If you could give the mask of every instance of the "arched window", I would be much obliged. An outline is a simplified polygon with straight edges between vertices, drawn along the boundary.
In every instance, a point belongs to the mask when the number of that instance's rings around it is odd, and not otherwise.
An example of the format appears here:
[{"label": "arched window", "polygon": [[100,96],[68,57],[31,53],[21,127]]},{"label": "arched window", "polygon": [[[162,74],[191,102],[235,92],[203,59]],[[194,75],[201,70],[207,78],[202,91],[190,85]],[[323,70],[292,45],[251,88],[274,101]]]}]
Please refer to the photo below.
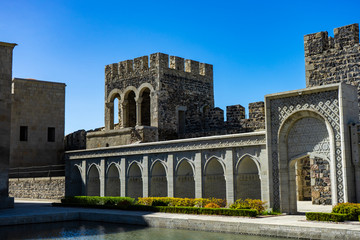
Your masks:
[{"label": "arched window", "polygon": [[135,98],[136,96],[134,91],[130,91],[125,95],[126,107],[125,105],[126,111],[126,116],[125,116],[127,119],[125,127],[135,127],[136,125],[136,103]]},{"label": "arched window", "polygon": [[150,91],[147,87],[142,93],[141,96],[142,100],[141,105],[141,125],[144,126],[150,126],[151,124],[151,113],[150,108],[151,104],[150,97]]}]

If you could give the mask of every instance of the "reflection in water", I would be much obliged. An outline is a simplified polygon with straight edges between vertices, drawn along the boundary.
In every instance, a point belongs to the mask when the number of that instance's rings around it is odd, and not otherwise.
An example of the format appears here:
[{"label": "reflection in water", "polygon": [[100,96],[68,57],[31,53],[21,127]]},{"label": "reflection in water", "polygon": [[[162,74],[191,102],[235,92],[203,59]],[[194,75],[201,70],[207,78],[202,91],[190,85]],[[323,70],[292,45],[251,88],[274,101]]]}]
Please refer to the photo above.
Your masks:
[{"label": "reflection in water", "polygon": [[69,222],[48,223],[40,224],[33,224],[13,226],[4,227],[0,227],[0,237],[5,240],[8,239],[104,239],[109,240],[113,239],[122,240],[151,240],[160,239],[183,240],[189,240],[193,239],[200,240],[204,239],[209,240],[228,240],[232,239],[251,240],[274,240],[279,238],[263,237],[209,232],[193,231],[173,229],[155,228],[150,228],[139,226],[109,223],[78,221],[73,221]]}]

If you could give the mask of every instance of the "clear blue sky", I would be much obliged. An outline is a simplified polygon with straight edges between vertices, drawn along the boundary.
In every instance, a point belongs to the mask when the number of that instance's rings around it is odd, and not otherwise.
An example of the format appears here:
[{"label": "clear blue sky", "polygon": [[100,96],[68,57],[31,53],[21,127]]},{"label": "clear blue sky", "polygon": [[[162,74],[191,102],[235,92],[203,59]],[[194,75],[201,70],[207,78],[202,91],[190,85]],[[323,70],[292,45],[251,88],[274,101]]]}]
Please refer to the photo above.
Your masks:
[{"label": "clear blue sky", "polygon": [[360,0],[346,1],[160,1],[80,1],[70,0],[66,1],[46,0],[41,1],[23,0],[1,0],[0,5],[0,41],[13,42],[18,44],[14,51],[13,76],[66,83],[66,133],[81,129],[90,129],[104,126],[104,65],[157,52],[165,53],[212,64],[214,68],[215,105],[225,110],[226,105],[240,104],[246,107],[249,102],[263,101],[265,94],[291,90],[305,87],[303,35],[326,30],[333,36],[333,28],[360,22]]}]

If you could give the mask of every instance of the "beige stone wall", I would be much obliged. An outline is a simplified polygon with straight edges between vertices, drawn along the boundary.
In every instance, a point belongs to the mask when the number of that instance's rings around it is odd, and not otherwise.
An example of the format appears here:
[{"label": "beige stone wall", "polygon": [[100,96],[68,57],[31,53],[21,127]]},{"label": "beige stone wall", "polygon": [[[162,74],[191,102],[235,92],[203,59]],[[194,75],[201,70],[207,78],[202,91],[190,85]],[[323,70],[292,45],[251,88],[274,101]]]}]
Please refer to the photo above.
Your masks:
[{"label": "beige stone wall", "polygon": [[109,147],[114,146],[125,145],[134,143],[139,142],[152,142],[158,140],[158,135],[157,128],[153,127],[145,126],[138,126],[140,127],[131,128],[117,129],[106,131],[89,132],[86,136],[86,148],[89,149],[103,147]]},{"label": "beige stone wall", "polygon": [[[63,164],[64,134],[65,98],[65,84],[61,83],[49,82],[26,79],[15,78],[12,82],[12,98],[11,137],[10,167],[23,167],[49,165]],[[27,141],[20,141],[20,126],[27,126]],[[48,128],[55,128],[55,137],[54,142],[48,141]]]},{"label": "beige stone wall", "polygon": [[13,49],[16,44],[12,44],[0,42],[0,208],[8,207],[13,205],[13,201],[8,198],[8,173],[10,150],[10,131],[11,109],[11,89],[12,67],[12,55]]},{"label": "beige stone wall", "polygon": [[9,179],[9,195],[16,198],[44,199],[60,199],[64,197],[65,191],[65,177],[57,177],[49,178],[46,177],[42,178],[29,178]]}]

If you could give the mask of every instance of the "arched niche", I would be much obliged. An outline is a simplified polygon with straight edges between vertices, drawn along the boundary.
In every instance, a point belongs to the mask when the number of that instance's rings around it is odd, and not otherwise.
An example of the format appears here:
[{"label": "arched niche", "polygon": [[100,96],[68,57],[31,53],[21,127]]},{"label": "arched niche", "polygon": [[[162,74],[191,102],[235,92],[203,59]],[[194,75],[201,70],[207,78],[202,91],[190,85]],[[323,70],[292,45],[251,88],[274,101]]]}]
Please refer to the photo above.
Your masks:
[{"label": "arched niche", "polygon": [[[334,143],[332,129],[328,121],[314,111],[299,111],[288,117],[280,127],[279,134],[279,163],[280,207],[282,212],[293,214],[297,213],[297,204],[298,196],[296,177],[296,167],[298,160],[308,155],[311,156],[322,156],[322,160],[327,159],[329,162],[329,172],[331,181],[334,181],[334,171],[331,169],[335,169],[334,162],[331,157],[334,156]],[[336,191],[333,183],[330,184],[331,192],[331,201],[334,205],[336,202],[334,191]]]},{"label": "arched niche", "polygon": [[226,199],[226,183],[224,173],[224,169],[222,165],[218,159],[216,158],[212,158],[206,163],[205,167],[204,176],[204,190],[203,197],[206,198],[213,198],[211,197],[217,198]]},{"label": "arched niche", "polygon": [[120,196],[120,187],[121,189],[120,180],[120,175],[118,167],[114,164],[111,164],[108,169],[107,172],[105,186],[105,195],[108,196]]},{"label": "arched niche", "polygon": [[193,168],[189,162],[188,160],[184,159],[178,164],[176,171],[175,180],[175,197],[184,198],[195,198],[195,188],[194,173]]},{"label": "arched niche", "polygon": [[127,181],[127,196],[130,197],[137,199],[138,197],[142,197],[143,195],[143,188],[142,173],[140,168],[138,164],[136,163],[132,163],[129,168],[128,172]]},{"label": "arched niche", "polygon": [[236,199],[261,199],[261,181],[259,173],[259,167],[256,161],[250,156],[246,155],[240,159],[237,166],[236,177],[236,185],[235,183],[236,188],[235,195]]},{"label": "arched niche", "polygon": [[160,161],[156,161],[153,165],[151,169],[150,189],[150,196],[153,197],[166,197],[168,193],[167,192],[167,182],[166,171],[164,166]]},{"label": "arched niche", "polygon": [[100,196],[100,176],[99,171],[95,164],[93,164],[89,169],[87,179],[87,196]]},{"label": "arched niche", "polygon": [[81,175],[81,171],[79,166],[75,165],[72,168],[71,175],[70,179],[71,193],[67,194],[70,196],[80,196],[85,195],[82,193],[83,181]]}]

